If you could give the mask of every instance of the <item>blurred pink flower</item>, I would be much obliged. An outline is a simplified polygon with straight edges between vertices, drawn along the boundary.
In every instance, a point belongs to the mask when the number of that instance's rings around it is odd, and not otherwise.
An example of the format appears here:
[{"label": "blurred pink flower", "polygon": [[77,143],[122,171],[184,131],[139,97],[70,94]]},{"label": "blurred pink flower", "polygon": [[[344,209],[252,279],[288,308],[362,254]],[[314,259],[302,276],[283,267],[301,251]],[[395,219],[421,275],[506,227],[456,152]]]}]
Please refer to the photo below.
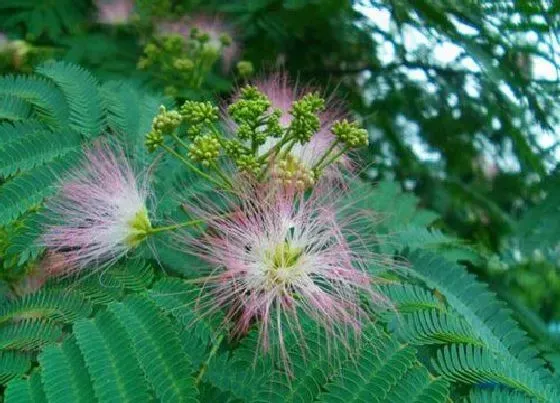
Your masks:
[{"label": "blurred pink flower", "polygon": [[127,24],[131,19],[134,8],[134,0],[94,0],[98,10],[98,22],[103,24],[114,25],[120,25]]},{"label": "blurred pink flower", "polygon": [[[157,31],[162,34],[174,33],[179,34],[189,39],[191,35],[191,31],[196,28],[201,32],[208,34],[209,38],[208,45],[221,53],[222,70],[225,72],[230,71],[234,62],[238,59],[240,52],[239,44],[234,39],[236,34],[233,28],[225,22],[221,16],[213,16],[205,14],[195,14],[191,16],[185,16],[176,21],[164,21],[159,23],[157,27]],[[228,37],[231,41],[229,45],[225,46],[222,41],[224,36]]]},{"label": "blurred pink flower", "polygon": [[57,257],[56,264],[64,266],[66,271],[78,270],[90,266],[107,265],[119,259],[140,242],[151,227],[146,207],[146,200],[149,194],[146,181],[140,181],[133,171],[122,150],[113,150],[109,145],[97,145],[86,152],[84,164],[62,179],[59,186],[59,194],[46,203],[46,215],[48,222],[45,226],[41,240],[41,244]]},{"label": "blurred pink flower", "polygon": [[372,280],[363,268],[366,257],[361,239],[354,234],[352,242],[345,236],[352,219],[340,222],[337,218],[337,208],[329,196],[317,187],[308,199],[301,193],[287,193],[269,185],[240,186],[239,202],[228,198],[230,211],[226,216],[206,202],[201,207],[185,206],[195,215],[206,219],[209,230],[199,238],[184,234],[182,240],[192,252],[211,265],[214,271],[202,280],[217,302],[201,303],[199,307],[203,313],[226,306],[228,321],[234,322],[233,335],[245,334],[253,322],[257,321],[259,328],[259,343],[265,351],[269,349],[272,332],[281,358],[289,372],[289,359],[284,341],[286,329],[300,329],[299,315],[303,313],[345,346],[349,344],[348,336],[358,335],[367,316],[360,306],[360,295],[369,296],[376,304],[384,299],[372,289]]}]

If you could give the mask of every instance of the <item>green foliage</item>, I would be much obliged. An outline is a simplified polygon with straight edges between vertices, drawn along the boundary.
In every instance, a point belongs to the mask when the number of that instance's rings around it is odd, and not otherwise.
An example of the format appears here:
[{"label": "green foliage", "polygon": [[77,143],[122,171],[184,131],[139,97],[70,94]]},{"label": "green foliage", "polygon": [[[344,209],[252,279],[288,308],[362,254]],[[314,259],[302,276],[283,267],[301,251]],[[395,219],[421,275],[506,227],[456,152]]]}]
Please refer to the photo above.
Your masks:
[{"label": "green foliage", "polygon": [[10,383],[5,395],[7,402],[44,403],[48,402],[41,386],[40,372],[36,371],[35,370],[29,378],[16,380]]},{"label": "green foliage", "polygon": [[126,330],[133,343],[136,354],[148,380],[153,386],[156,396],[163,402],[196,402],[197,391],[194,384],[194,379],[189,375],[194,369],[188,356],[184,353],[179,339],[174,328],[168,320],[161,316],[155,304],[144,297],[132,297],[120,303],[111,305],[110,310]]},{"label": "green foliage", "polygon": [[69,126],[88,137],[97,136],[100,134],[103,122],[103,114],[99,89],[99,84],[90,73],[78,66],[62,62],[53,62],[46,63],[36,68],[36,73],[51,79],[64,95],[69,108]]},{"label": "green foliage", "polygon": [[27,319],[20,322],[13,322],[6,323],[0,326],[0,350],[9,350],[13,349],[22,350],[31,350],[40,347],[41,345],[51,343],[57,341],[62,335],[61,327],[55,323],[36,319]]},{"label": "green foliage", "polygon": [[[119,27],[93,23],[96,10],[92,1],[5,0],[0,3],[0,31],[8,34],[9,46],[0,39],[0,67],[9,73],[0,79],[0,402],[13,403],[156,401],[245,402],[559,402],[558,341],[553,331],[560,314],[557,143],[542,140],[558,123],[558,82],[537,77],[531,69],[546,60],[557,67],[558,6],[552,2],[497,2],[385,1],[353,2],[302,0],[136,2],[138,14]],[[188,120],[173,129],[183,138],[199,136],[192,150],[173,144],[181,155],[209,165],[217,160],[215,139],[225,132],[216,123],[220,93],[246,78],[216,70],[217,53],[206,50],[207,65],[193,66],[204,59],[181,41],[154,38],[158,22],[193,16],[201,4],[207,12],[221,11],[227,22],[237,24],[231,38],[257,72],[279,65],[305,86],[310,78],[315,89],[335,83],[334,93],[349,101],[350,112],[369,132],[345,122],[335,126],[335,135],[349,143],[369,143],[367,151],[355,157],[365,168],[349,178],[349,193],[335,187],[332,194],[341,196],[341,220],[355,207],[372,218],[363,228],[355,228],[383,258],[364,262],[367,270],[387,281],[375,289],[390,302],[388,307],[363,306],[376,322],[364,325],[360,338],[331,339],[301,314],[301,329],[285,333],[289,363],[282,360],[277,340],[271,340],[268,354],[262,351],[256,323],[236,340],[228,338],[230,323],[199,279],[201,262],[175,249],[171,236],[160,234],[138,254],[103,270],[47,281],[40,291],[24,295],[26,280],[40,272],[41,205],[54,191],[59,179],[80,160],[81,150],[103,135],[122,142],[136,169],[151,171],[155,193],[154,223],[187,219],[179,204],[202,194],[213,196],[211,184],[195,178],[175,161],[148,153],[143,144],[161,104],[171,111],[187,98],[183,113]],[[246,172],[268,164],[251,154],[262,144],[264,131],[279,136],[286,129],[255,93],[251,99],[238,100],[236,142],[218,144]],[[322,103],[312,95],[295,105],[291,130],[305,139],[318,127]],[[438,47],[454,44],[459,51],[446,62],[440,60]],[[54,56],[57,61],[35,64],[41,54]],[[332,112],[331,93],[324,92],[326,113]],[[156,54],[142,53],[144,44],[158,45]],[[176,99],[147,92],[148,84]],[[134,66],[140,58],[148,69],[141,71]],[[174,54],[162,48],[177,45]]]},{"label": "green foliage", "polygon": [[320,396],[320,401],[329,402],[358,402],[373,401],[377,402],[414,401],[422,402],[424,398],[436,402],[445,402],[449,393],[446,383],[436,379],[430,380],[428,373],[416,360],[415,350],[407,345],[401,345],[378,330],[365,335],[367,340],[357,363],[350,360],[343,365],[340,372],[326,386],[326,392]]},{"label": "green foliage", "polygon": [[28,33],[36,37],[38,37],[44,34],[52,38],[59,38],[63,32],[68,32],[76,30],[76,26],[84,21],[86,17],[87,2],[83,1],[65,0],[52,2],[47,0],[5,0],[0,6],[0,19],[2,26],[12,28],[23,26]]}]

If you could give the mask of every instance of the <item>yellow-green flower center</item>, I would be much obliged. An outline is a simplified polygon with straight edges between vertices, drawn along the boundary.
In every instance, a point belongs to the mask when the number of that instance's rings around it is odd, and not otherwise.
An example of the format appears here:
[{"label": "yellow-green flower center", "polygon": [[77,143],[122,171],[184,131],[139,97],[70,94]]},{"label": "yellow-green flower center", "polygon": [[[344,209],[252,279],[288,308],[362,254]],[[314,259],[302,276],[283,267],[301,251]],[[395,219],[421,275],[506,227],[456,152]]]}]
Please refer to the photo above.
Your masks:
[{"label": "yellow-green flower center", "polygon": [[289,241],[279,244],[265,254],[266,259],[267,273],[269,280],[275,284],[284,283],[297,276],[298,276],[301,270],[298,269],[298,264],[301,263],[301,259],[303,252],[302,248],[293,246]]},{"label": "yellow-green flower center", "polygon": [[144,208],[136,213],[134,217],[128,222],[130,229],[130,235],[127,237],[125,242],[131,247],[135,247],[146,238],[152,229],[151,223],[149,219],[147,210]]}]

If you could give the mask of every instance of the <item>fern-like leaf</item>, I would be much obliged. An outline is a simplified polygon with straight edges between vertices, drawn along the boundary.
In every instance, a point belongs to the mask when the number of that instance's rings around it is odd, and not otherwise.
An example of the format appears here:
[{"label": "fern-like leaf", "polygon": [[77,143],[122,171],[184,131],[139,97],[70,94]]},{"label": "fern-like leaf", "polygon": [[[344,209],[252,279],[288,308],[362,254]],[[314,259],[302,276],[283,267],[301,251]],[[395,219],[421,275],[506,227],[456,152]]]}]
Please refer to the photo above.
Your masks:
[{"label": "fern-like leaf", "polygon": [[137,358],[160,400],[164,402],[196,402],[198,392],[194,384],[194,378],[190,376],[194,369],[190,360],[182,348],[178,336],[170,322],[157,307],[155,303],[144,297],[134,296],[128,298],[122,303],[116,303],[109,306],[110,310],[126,330],[133,344]]},{"label": "fern-like leaf", "polygon": [[320,397],[320,401],[325,402],[341,403],[362,402],[391,401],[391,397],[387,395],[397,382],[401,382],[407,371],[415,365],[416,359],[416,353],[414,349],[405,345],[401,345],[393,339],[379,331],[375,331],[370,334],[365,346],[356,362],[349,361],[342,368],[339,374],[326,385],[326,391]]},{"label": "fern-like leaf", "polygon": [[76,153],[70,153],[62,157],[57,159],[46,165],[36,167],[14,178],[0,187],[0,226],[5,225],[16,219],[22,214],[42,202],[44,198],[52,194],[54,190],[52,185],[57,181],[60,175],[76,162]]},{"label": "fern-like leaf", "polygon": [[29,370],[31,366],[31,362],[29,354],[13,351],[0,351],[0,384],[4,384],[10,380],[17,377],[22,375]]},{"label": "fern-like leaf", "polygon": [[66,125],[70,116],[68,106],[63,94],[53,83],[48,80],[36,77],[20,76],[6,76],[0,78],[0,95],[6,95],[23,100],[33,105],[33,111],[39,120],[52,127],[61,127]]},{"label": "fern-like leaf", "polygon": [[74,293],[70,291],[60,290],[46,290],[27,295],[8,302],[0,307],[0,323],[15,319],[36,318],[47,318],[56,321],[68,323],[78,318],[88,316],[91,312],[91,305]]},{"label": "fern-like leaf", "polygon": [[392,284],[390,285],[380,287],[381,293],[387,297],[395,311],[401,313],[415,312],[419,310],[434,309],[444,312],[446,309],[445,304],[432,293],[422,287],[406,284]]},{"label": "fern-like leaf", "polygon": [[48,343],[52,343],[60,339],[62,335],[61,327],[56,324],[51,322],[31,319],[27,320],[7,323],[0,325],[0,349],[7,349],[28,350],[33,349]]},{"label": "fern-like leaf", "polygon": [[39,362],[41,366],[42,376],[44,383],[44,390],[48,399],[49,403],[64,403],[69,401],[79,403],[95,403],[95,397],[90,377],[85,365],[82,355],[74,339],[70,338],[63,343],[58,345],[50,345],[45,348],[39,356]]},{"label": "fern-like leaf", "polygon": [[34,371],[28,379],[17,379],[12,381],[8,384],[5,396],[5,403],[48,403],[42,387],[40,371]]},{"label": "fern-like leaf", "polygon": [[140,402],[149,401],[149,392],[141,369],[130,347],[130,340],[125,330],[115,318],[108,313],[104,312],[97,315],[95,320],[82,319],[74,324],[74,334],[84,358],[85,363],[92,380],[95,395],[100,402]]},{"label": "fern-like leaf", "polygon": [[76,65],[58,61],[49,61],[36,68],[37,73],[49,78],[54,81],[57,86],[62,91],[70,109],[69,122],[71,127],[77,131],[90,137],[100,135],[103,123],[103,114],[97,80],[87,71]]},{"label": "fern-like leaf", "polygon": [[0,96],[0,119],[13,120],[11,121],[23,120],[29,118],[32,112],[32,105],[23,99],[19,98],[9,95]]},{"label": "fern-like leaf", "polygon": [[546,384],[541,381],[535,372],[529,371],[522,366],[507,360],[502,356],[493,354],[486,349],[470,345],[449,345],[438,351],[437,357],[431,361],[437,372],[450,380],[467,383],[496,382],[524,393],[529,397],[539,401],[551,403],[559,401],[560,397],[556,392],[551,384]]},{"label": "fern-like leaf", "polygon": [[388,392],[386,397],[382,402],[387,403],[444,403],[448,401],[449,397],[449,384],[444,378],[435,378],[423,367],[414,367],[407,372]]},{"label": "fern-like leaf", "polygon": [[434,310],[427,310],[399,316],[396,320],[397,324],[397,332],[402,339],[413,344],[463,343],[483,346],[483,344],[478,338],[468,324],[459,317],[452,314],[444,313]]},{"label": "fern-like leaf", "polygon": [[8,176],[18,172],[26,171],[36,166],[41,165],[65,154],[78,149],[81,143],[81,137],[77,132],[70,130],[66,130],[62,132],[53,133],[49,131],[35,132],[31,132],[27,135],[12,142],[4,143],[0,148],[0,159],[3,163],[0,167],[0,176]]},{"label": "fern-like leaf", "polygon": [[533,372],[546,383],[552,382],[552,376],[544,367],[544,363],[538,356],[537,350],[532,347],[526,334],[520,330],[503,304],[498,302],[494,294],[489,291],[486,285],[478,282],[462,268],[432,253],[416,251],[408,256],[414,267],[406,273],[425,282],[427,286],[436,290],[443,295],[447,302],[467,323],[484,345],[493,352],[499,354],[508,362],[517,367],[525,368],[527,372]]}]

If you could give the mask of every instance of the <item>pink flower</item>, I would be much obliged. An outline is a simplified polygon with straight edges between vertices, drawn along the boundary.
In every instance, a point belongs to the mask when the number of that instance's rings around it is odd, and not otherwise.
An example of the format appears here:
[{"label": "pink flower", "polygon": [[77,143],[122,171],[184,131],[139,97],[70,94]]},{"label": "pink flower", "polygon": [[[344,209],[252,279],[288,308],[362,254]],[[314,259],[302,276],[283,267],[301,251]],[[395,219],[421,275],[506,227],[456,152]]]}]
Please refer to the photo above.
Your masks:
[{"label": "pink flower", "polygon": [[151,227],[146,207],[148,192],[146,181],[139,181],[121,149],[113,150],[109,145],[97,145],[86,152],[84,163],[61,180],[58,194],[46,204],[46,215],[48,222],[45,226],[41,244],[57,257],[57,265],[64,263],[68,271],[80,269],[90,266],[107,265],[119,259],[146,237]]},{"label": "pink flower", "polygon": [[[209,40],[206,45],[212,49],[216,53],[221,54],[222,68],[224,72],[230,71],[235,60],[238,59],[240,52],[239,44],[233,40],[236,33],[220,16],[212,16],[205,14],[197,14],[190,16],[186,16],[177,21],[171,22],[168,21],[159,23],[157,30],[161,33],[172,33],[179,34],[189,39],[191,35],[191,31],[195,28],[209,36]],[[230,42],[227,46],[224,43],[224,39]]]},{"label": "pink flower", "polygon": [[118,25],[127,24],[131,18],[134,8],[134,0],[95,0],[95,3],[98,9],[98,21],[103,24]]},{"label": "pink flower", "polygon": [[[224,215],[206,203],[201,207],[186,206],[193,213],[206,219],[209,226],[208,231],[198,239],[185,235],[189,249],[215,269],[211,275],[201,280],[214,296],[218,304],[212,303],[199,304],[202,311],[226,307],[228,321],[234,322],[233,335],[245,334],[253,322],[257,321],[259,329],[259,343],[266,352],[271,344],[278,346],[281,358],[289,372],[289,358],[284,343],[286,330],[301,331],[298,315],[303,314],[310,318],[345,346],[349,345],[348,335],[358,335],[367,316],[360,306],[360,295],[367,296],[376,303],[384,299],[372,290],[372,280],[363,269],[365,256],[363,246],[353,233],[353,242],[346,237],[349,223],[337,220],[337,209],[330,197],[317,188],[308,199],[301,193],[288,193],[269,186],[256,186],[241,191],[238,202],[230,201],[230,212]],[[271,332],[275,335],[275,343],[271,343]]]},{"label": "pink flower", "polygon": [[68,274],[69,268],[66,261],[63,256],[53,252],[48,252],[32,271],[23,279],[14,285],[14,293],[20,296],[34,293],[41,289],[46,282],[50,279]]}]

